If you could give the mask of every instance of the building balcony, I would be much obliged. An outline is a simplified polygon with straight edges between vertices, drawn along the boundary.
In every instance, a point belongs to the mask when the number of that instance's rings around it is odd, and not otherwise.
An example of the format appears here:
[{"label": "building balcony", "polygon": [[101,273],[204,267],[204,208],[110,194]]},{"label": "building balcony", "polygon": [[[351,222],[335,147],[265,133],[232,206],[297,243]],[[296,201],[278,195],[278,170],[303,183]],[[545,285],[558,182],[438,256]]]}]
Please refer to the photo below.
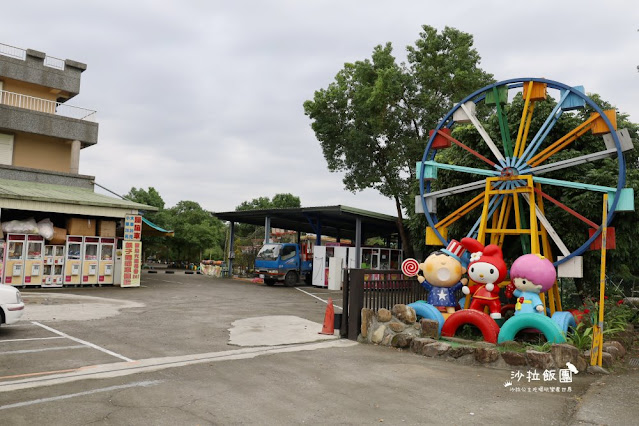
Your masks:
[{"label": "building balcony", "polygon": [[62,103],[49,100],[11,92],[0,90],[0,104],[51,114],[59,115],[65,117],[96,122],[96,111],[86,109],[69,105]]},{"label": "building balcony", "polygon": [[53,101],[6,91],[0,91],[0,128],[54,137],[69,140],[79,140],[85,146],[97,144],[98,130],[98,125],[95,121],[96,112],[82,108],[76,107]]}]

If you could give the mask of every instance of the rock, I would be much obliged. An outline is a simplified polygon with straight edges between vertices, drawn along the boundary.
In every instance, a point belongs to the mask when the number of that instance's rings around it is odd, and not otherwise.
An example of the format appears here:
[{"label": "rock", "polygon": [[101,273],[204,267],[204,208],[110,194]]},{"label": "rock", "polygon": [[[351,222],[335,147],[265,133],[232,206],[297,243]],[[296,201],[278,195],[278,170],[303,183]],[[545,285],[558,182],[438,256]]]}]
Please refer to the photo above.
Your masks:
[{"label": "rock", "polygon": [[606,352],[602,352],[602,367],[605,368],[610,368],[612,367],[614,363],[614,356]]},{"label": "rock", "polygon": [[403,332],[406,327],[406,325],[402,323],[398,322],[392,322],[388,324],[388,326],[393,332],[398,333]]},{"label": "rock", "polygon": [[609,341],[605,341],[604,343],[604,347],[607,345],[615,346],[619,351],[619,356],[623,358],[626,354],[626,349],[620,342],[613,340]]},{"label": "rock", "polygon": [[390,342],[390,345],[397,348],[406,348],[410,346],[413,339],[413,336],[404,333],[400,333],[393,336]]},{"label": "rock", "polygon": [[455,364],[466,365],[475,365],[476,363],[474,353],[472,354],[467,354],[460,357],[454,360]]},{"label": "rock", "polygon": [[[528,365],[535,368],[543,369],[543,370],[555,368],[555,364],[551,353],[548,353],[531,350],[527,350],[525,355]],[[566,366],[562,366],[559,368],[563,368]]]},{"label": "rock", "polygon": [[365,338],[369,337],[368,336],[368,331],[371,325],[374,316],[374,312],[370,309],[364,308],[361,312],[361,317],[362,321],[361,328],[361,335]]},{"label": "rock", "polygon": [[403,322],[407,324],[412,324],[416,322],[416,313],[414,309],[404,304],[397,304],[393,306],[392,313],[398,320]]},{"label": "rock", "polygon": [[413,352],[419,354],[421,354],[424,346],[436,342],[435,340],[428,338],[413,338],[410,345],[412,353]]},{"label": "rock", "polygon": [[498,350],[494,348],[482,347],[478,347],[475,351],[474,356],[476,361],[483,364],[490,363],[494,362],[498,360],[500,356],[500,354]]},{"label": "rock", "polygon": [[449,351],[451,347],[449,344],[441,342],[434,342],[436,343],[431,343],[424,346],[422,351],[422,355],[432,357],[440,356],[444,354]]},{"label": "rock", "polygon": [[601,367],[597,366],[588,366],[586,370],[587,373],[592,374],[602,374],[606,375],[610,374],[607,370]]},{"label": "rock", "polygon": [[551,352],[553,360],[557,368],[566,368],[567,362],[569,362],[579,369],[578,364],[580,364],[579,360],[581,357],[580,351],[575,347],[571,345],[567,344],[553,344],[551,347]]},{"label": "rock", "polygon": [[613,356],[613,359],[617,359],[620,358],[620,352],[618,348],[616,346],[612,345],[604,344],[602,350],[604,352],[609,354]]},{"label": "rock", "polygon": [[445,336],[447,337],[442,337],[442,340],[444,340],[452,342],[459,343],[463,345],[474,345],[478,342],[477,341],[466,339],[455,337],[449,336]]},{"label": "rock", "polygon": [[501,353],[502,358],[508,365],[515,366],[523,366],[527,365],[526,356],[522,353],[511,351],[506,351]]},{"label": "rock", "polygon": [[522,349],[524,346],[524,344],[520,342],[509,340],[510,341],[505,341],[496,345],[499,347],[501,347],[507,350],[511,350]]},{"label": "rock", "polygon": [[478,341],[474,342],[475,346],[485,348],[496,348],[497,345],[496,344],[484,341]]},{"label": "rock", "polygon": [[438,321],[434,320],[426,319],[420,319],[421,333],[421,337],[428,337],[436,339],[439,337],[439,325]]},{"label": "rock", "polygon": [[575,366],[577,369],[577,370],[581,372],[586,370],[588,366],[588,362],[585,357],[581,356],[580,355]]},{"label": "rock", "polygon": [[371,337],[371,341],[372,343],[376,343],[378,344],[382,342],[386,328],[386,326],[384,325],[379,325],[374,331]]},{"label": "rock", "polygon": [[381,343],[381,345],[386,346],[390,346],[392,337],[395,336],[392,334],[386,334],[383,339]]},{"label": "rock", "polygon": [[391,320],[392,319],[392,315],[390,311],[387,309],[383,308],[377,311],[377,320],[380,322],[387,322]]},{"label": "rock", "polygon": [[471,346],[464,345],[460,345],[462,346],[453,347],[448,351],[448,355],[453,358],[457,359],[466,355],[469,355],[474,356],[474,355],[476,348]]}]

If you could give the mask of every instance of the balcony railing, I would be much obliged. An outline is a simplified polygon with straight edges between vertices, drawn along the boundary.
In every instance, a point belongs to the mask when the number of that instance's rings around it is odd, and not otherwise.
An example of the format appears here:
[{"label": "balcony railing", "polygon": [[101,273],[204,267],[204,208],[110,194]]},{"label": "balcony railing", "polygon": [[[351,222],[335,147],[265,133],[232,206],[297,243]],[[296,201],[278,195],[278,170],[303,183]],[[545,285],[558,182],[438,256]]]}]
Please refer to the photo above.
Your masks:
[{"label": "balcony railing", "polygon": [[0,91],[0,104],[41,112],[82,120],[96,122],[96,111],[86,109],[48,100],[11,92],[5,91]]},{"label": "balcony railing", "polygon": [[[26,50],[12,46],[0,43],[0,55],[6,56],[22,60],[26,60]],[[44,65],[55,69],[64,70],[65,66],[65,60],[46,55],[44,61]]]}]

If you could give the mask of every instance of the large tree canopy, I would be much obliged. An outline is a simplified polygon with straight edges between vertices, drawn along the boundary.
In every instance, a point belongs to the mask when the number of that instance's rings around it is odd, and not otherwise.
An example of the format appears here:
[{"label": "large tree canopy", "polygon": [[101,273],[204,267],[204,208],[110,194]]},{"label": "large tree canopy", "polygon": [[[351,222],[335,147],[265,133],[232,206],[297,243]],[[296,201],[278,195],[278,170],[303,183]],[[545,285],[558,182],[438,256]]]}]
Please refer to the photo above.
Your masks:
[{"label": "large tree canopy", "polygon": [[412,245],[403,223],[403,208],[411,216],[414,210],[415,161],[421,159],[430,131],[455,103],[466,95],[492,81],[492,76],[479,68],[480,56],[473,46],[473,36],[447,26],[440,34],[434,27],[424,26],[414,46],[407,47],[407,63],[398,64],[392,53],[391,43],[374,47],[371,59],[346,64],[327,88],[316,91],[313,99],[304,103],[305,114],[312,120],[312,127],[320,143],[330,171],[346,173],[343,180],[346,189],[355,192],[372,187],[395,202],[401,239],[408,255],[412,257]]},{"label": "large tree canopy", "polygon": [[165,204],[159,193],[152,186],[147,189],[133,187],[125,197],[130,200],[158,207],[160,211],[145,213],[144,217],[163,228],[175,231],[175,237],[164,237],[142,236],[145,257],[152,256],[166,260],[198,262],[203,255],[210,258],[222,259],[226,233],[223,223],[201,207],[196,201],[180,201],[176,206],[166,209],[164,208]]}]

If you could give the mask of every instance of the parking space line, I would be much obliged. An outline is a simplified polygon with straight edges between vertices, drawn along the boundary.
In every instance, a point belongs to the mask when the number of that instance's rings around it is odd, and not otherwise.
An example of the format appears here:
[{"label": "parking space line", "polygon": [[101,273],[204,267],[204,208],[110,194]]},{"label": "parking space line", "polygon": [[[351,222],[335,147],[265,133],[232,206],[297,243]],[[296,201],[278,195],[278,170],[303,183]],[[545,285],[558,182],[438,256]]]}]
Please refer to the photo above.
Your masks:
[{"label": "parking space line", "polygon": [[77,342],[108,354],[128,362],[133,362],[133,360],[124,356],[111,351],[91,343],[71,336],[59,331],[47,326],[34,321],[32,323],[54,333],[58,335]]},{"label": "parking space line", "polygon": [[7,376],[0,376],[0,381],[4,380],[20,378],[32,377],[37,376],[57,374],[66,373],[77,371],[82,367],[77,368],[62,370],[57,370],[41,372],[27,373],[17,375]]},{"label": "parking space line", "polygon": [[20,354],[42,352],[56,350],[61,350],[81,348],[87,348],[87,346],[83,345],[75,345],[71,346],[58,347],[46,348],[36,349],[22,350],[8,351],[0,352],[0,356],[1,355]]},{"label": "parking space line", "polygon": [[60,336],[56,337],[52,337],[32,338],[16,339],[0,340],[0,343],[13,342],[31,341],[40,340],[47,340],[60,339],[64,339],[64,337]]},{"label": "parking space line", "polygon": [[88,379],[101,379],[119,377],[136,374],[158,371],[171,368],[182,367],[197,364],[255,358],[261,356],[282,353],[288,353],[333,348],[345,348],[358,345],[358,342],[342,339],[334,339],[322,342],[276,346],[254,347],[210,353],[143,359],[130,363],[121,363],[121,362],[83,367],[66,373],[19,379],[14,381],[0,382],[0,393],[40,387],[58,385]]},{"label": "parking space line", "polygon": [[[296,289],[304,293],[321,301],[325,303],[328,303],[328,301],[321,298],[313,294],[301,289],[297,287],[296,288]],[[335,304],[334,303],[334,307],[341,309],[343,308],[339,306]]]},{"label": "parking space line", "polygon": [[146,387],[158,384],[164,382],[161,380],[155,380],[151,381],[143,381],[131,383],[123,385],[119,385],[87,391],[70,394],[62,395],[17,403],[1,406],[0,405],[0,410],[22,407],[42,403],[57,401],[76,397],[89,395],[117,390],[120,390],[135,387]]}]

